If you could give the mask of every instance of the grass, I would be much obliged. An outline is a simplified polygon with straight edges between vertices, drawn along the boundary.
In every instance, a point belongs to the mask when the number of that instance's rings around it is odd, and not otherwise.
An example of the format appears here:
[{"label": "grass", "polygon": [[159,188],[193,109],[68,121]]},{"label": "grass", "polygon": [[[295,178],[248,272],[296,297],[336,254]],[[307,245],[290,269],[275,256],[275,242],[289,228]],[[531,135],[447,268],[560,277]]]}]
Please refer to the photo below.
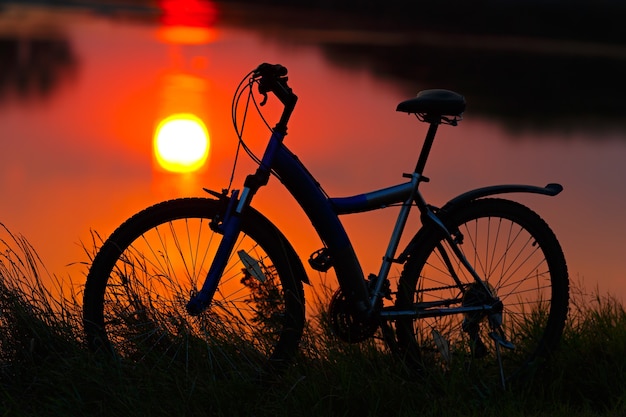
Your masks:
[{"label": "grass", "polygon": [[[159,363],[150,364],[96,357],[85,348],[80,323],[81,309],[80,294],[63,288],[81,288],[51,280],[34,250],[25,239],[2,228],[0,235],[0,414],[8,416],[174,416],[438,416],[626,416],[626,313],[621,303],[609,296],[600,296],[598,291],[587,293],[579,284],[573,292],[570,316],[559,350],[546,369],[531,380],[505,390],[471,381],[462,369],[429,369],[424,377],[417,378],[373,343],[350,345],[337,342],[325,328],[312,323],[302,344],[301,354],[295,363],[279,374],[260,376],[256,373],[218,376],[211,374],[209,363],[192,368]],[[43,282],[54,282],[53,288],[44,287]]]}]

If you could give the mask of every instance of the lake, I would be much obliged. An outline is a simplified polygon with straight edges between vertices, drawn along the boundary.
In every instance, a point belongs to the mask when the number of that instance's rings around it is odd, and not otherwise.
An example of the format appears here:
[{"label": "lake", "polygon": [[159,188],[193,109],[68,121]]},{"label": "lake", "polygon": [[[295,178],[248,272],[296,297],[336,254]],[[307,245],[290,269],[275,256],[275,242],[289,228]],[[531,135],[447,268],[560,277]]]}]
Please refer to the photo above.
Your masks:
[{"label": "lake", "polygon": [[[463,120],[457,127],[441,126],[425,174],[432,180],[421,188],[428,201],[438,206],[467,189],[500,183],[563,184],[565,189],[559,196],[510,195],[540,213],[558,235],[567,259],[572,283],[623,299],[626,293],[626,122],[624,106],[626,47],[581,41],[514,38],[401,29],[373,29],[364,24],[327,24],[331,16],[311,16],[303,23],[293,16],[287,24],[261,19],[259,9],[217,6],[207,2],[192,18],[165,1],[151,6],[117,9],[4,5],[0,16],[0,221],[13,232],[24,235],[37,251],[50,274],[82,284],[88,259],[83,247],[92,250],[94,232],[105,238],[123,221],[141,209],[165,199],[187,196],[205,196],[204,187],[220,190],[228,185],[237,143],[230,114],[232,96],[240,80],[261,62],[280,63],[289,69],[290,84],[299,98],[286,141],[331,195],[350,195],[402,182],[402,173],[413,168],[427,126],[395,110],[397,104],[425,88],[448,88],[465,95],[468,105]],[[195,172],[175,173],[162,167],[152,145],[158,123],[174,114],[192,114],[203,121],[211,141],[205,161]],[[305,259],[322,245],[303,215],[274,178],[253,203],[279,226]],[[367,272],[377,271],[396,211],[359,214],[344,220]],[[245,141],[257,152],[268,134],[252,122]],[[234,184],[255,167],[241,156]]]}]

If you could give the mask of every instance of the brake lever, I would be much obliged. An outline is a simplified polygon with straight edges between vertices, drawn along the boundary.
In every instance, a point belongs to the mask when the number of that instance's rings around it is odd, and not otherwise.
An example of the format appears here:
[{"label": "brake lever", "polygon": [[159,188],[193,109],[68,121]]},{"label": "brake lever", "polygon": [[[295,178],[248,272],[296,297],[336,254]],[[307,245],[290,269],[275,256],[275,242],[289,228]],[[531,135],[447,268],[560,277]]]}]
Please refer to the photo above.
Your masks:
[{"label": "brake lever", "polygon": [[268,93],[269,89],[264,85],[264,82],[262,78],[258,78],[255,80],[258,84],[258,91],[263,97],[262,101],[258,105],[263,106],[267,103],[268,97]]},{"label": "brake lever", "polygon": [[[265,92],[259,91],[260,93],[263,97],[262,101],[259,104],[260,106],[264,106],[267,102],[268,98],[268,94]],[[259,85],[259,89],[260,91],[260,87]]]}]

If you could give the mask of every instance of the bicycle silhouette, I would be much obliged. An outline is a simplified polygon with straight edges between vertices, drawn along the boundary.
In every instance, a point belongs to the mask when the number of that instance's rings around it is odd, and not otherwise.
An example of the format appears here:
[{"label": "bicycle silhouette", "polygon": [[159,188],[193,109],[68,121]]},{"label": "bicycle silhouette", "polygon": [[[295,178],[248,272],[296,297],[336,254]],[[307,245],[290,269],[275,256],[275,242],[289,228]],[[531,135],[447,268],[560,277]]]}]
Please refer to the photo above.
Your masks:
[{"label": "bicycle silhouette", "polygon": [[[251,205],[255,195],[275,175],[304,210],[324,245],[310,257],[310,267],[323,273],[333,268],[340,286],[327,307],[330,325],[339,338],[352,344],[380,334],[394,353],[407,362],[419,364],[426,353],[437,355],[443,363],[458,357],[505,385],[509,379],[543,362],[559,342],[567,314],[569,286],[565,257],[554,233],[536,213],[522,204],[495,195],[515,193],[531,193],[555,196],[562,190],[562,186],[498,185],[471,190],[451,199],[442,208],[428,205],[418,186],[429,179],[422,175],[439,125],[457,125],[466,106],[464,97],[449,90],[427,90],[399,104],[396,110],[415,115],[430,126],[413,172],[403,174],[403,183],[348,197],[329,197],[297,157],[283,144],[289,120],[298,99],[288,85],[287,69],[280,65],[262,64],[243,78],[233,98],[233,120],[241,145],[258,164],[257,171],[247,176],[241,190],[208,191],[212,198],[183,198],[162,202],[133,215],[106,240],[92,262],[84,292],[84,325],[90,348],[139,359],[152,355],[181,356],[198,343],[216,369],[286,363],[296,354],[306,321],[303,283],[310,283],[300,257],[281,231]],[[378,274],[365,275],[339,216],[385,208],[399,210]],[[245,97],[245,115],[251,101],[257,104],[256,94],[262,94],[261,107],[272,93],[284,106],[261,158],[256,158],[242,140],[244,122],[238,126],[238,109]],[[418,209],[422,225],[402,251],[397,251],[411,210]],[[398,282],[388,279],[392,264],[403,265]]]}]

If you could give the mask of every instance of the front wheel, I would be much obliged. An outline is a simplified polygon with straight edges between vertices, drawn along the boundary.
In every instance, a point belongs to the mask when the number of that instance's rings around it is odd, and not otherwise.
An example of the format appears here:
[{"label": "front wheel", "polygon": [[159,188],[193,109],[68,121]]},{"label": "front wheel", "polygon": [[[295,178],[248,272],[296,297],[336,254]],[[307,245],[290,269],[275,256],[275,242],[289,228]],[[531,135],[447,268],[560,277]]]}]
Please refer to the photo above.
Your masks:
[{"label": "front wheel", "polygon": [[[566,264],[562,250],[553,232],[537,214],[521,204],[501,199],[480,199],[468,203],[442,215],[444,223],[466,258],[486,285],[478,284],[454,254],[448,241],[437,231],[429,228],[419,236],[399,281],[397,308],[433,312],[429,317],[399,320],[396,324],[398,341],[409,358],[425,361],[428,357],[449,367],[460,360],[464,367],[486,375],[491,375],[504,383],[551,353],[559,341],[567,315],[569,286]],[[493,303],[485,288],[502,302],[494,307],[498,314],[491,314],[476,307]],[[463,313],[446,315],[452,308]]]},{"label": "front wheel", "polygon": [[242,230],[213,299],[205,312],[195,318],[186,313],[186,305],[191,295],[201,287],[222,236],[213,227],[223,215],[225,203],[205,198],[189,198],[167,201],[148,208],[132,217],[119,227],[102,246],[94,259],[87,278],[84,294],[83,320],[88,343],[92,350],[105,351],[137,361],[165,361],[173,363],[194,361],[194,366],[201,362],[216,372],[228,372],[246,367],[256,369],[269,363],[281,363],[295,354],[304,326],[304,299],[302,281],[306,279],[304,270],[292,247],[283,236],[267,219],[251,208],[242,215]]}]

